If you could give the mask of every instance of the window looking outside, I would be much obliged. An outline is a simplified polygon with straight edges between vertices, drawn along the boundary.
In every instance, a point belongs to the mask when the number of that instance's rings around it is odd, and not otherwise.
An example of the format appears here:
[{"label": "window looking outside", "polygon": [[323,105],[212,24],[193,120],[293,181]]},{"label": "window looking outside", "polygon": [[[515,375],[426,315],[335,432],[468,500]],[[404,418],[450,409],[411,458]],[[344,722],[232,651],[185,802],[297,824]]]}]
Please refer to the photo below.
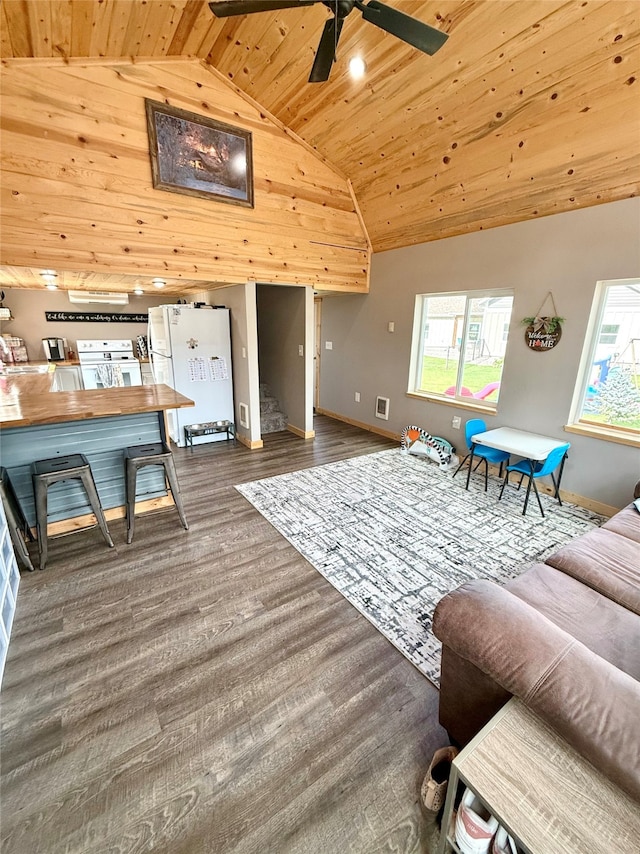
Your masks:
[{"label": "window looking outside", "polygon": [[622,282],[599,282],[595,297],[590,326],[583,356],[583,368],[578,387],[577,419],[579,423],[602,426],[628,434],[637,434],[640,438],[640,280],[626,280]]},{"label": "window looking outside", "polygon": [[513,302],[513,291],[494,291],[478,291],[428,295],[417,295],[416,302],[410,392],[445,396],[455,399],[474,398],[477,403],[494,409],[498,399]]}]

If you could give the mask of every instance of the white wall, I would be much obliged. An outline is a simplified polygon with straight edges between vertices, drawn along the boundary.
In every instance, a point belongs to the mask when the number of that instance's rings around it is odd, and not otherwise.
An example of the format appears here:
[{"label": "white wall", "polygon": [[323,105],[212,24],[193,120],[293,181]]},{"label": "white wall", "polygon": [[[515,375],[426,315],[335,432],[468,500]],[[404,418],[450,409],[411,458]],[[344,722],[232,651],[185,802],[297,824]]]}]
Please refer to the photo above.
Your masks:
[{"label": "white wall", "polygon": [[[400,433],[404,425],[415,424],[463,449],[463,431],[452,429],[452,417],[461,413],[463,422],[476,415],[439,403],[406,397],[415,295],[468,289],[513,288],[516,293],[497,415],[484,417],[488,428],[507,425],[571,441],[572,447],[564,475],[563,489],[617,508],[627,503],[640,476],[640,452],[635,448],[565,432],[596,282],[640,276],[640,199],[635,198],[379,254],[373,257],[370,295],[327,298],[323,301],[320,398],[320,408],[362,423]],[[535,313],[551,289],[560,316],[566,317],[560,344],[550,352],[534,353],[525,346],[521,319]],[[390,420],[386,422],[374,418],[375,395],[390,397]],[[388,321],[395,321],[395,333],[387,332]],[[356,390],[362,395],[360,404],[353,401]],[[332,341],[333,350],[325,350],[325,341]]]},{"label": "white wall", "polygon": [[[230,308],[235,420],[237,434],[252,444],[261,441],[258,372],[257,328],[256,319],[256,284],[252,282],[243,285],[232,286],[208,292],[206,296],[206,303]],[[249,428],[243,427],[240,422],[240,403],[247,404],[249,411]]]}]

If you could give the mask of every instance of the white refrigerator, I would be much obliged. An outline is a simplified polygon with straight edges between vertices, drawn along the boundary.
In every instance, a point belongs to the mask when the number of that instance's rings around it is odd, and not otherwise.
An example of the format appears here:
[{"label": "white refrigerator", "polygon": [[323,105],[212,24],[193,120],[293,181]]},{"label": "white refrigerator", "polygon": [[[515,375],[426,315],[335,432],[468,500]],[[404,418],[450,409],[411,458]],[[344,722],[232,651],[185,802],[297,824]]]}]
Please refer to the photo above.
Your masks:
[{"label": "white refrigerator", "polygon": [[[196,406],[167,411],[167,418],[170,437],[180,448],[185,446],[184,426],[221,421],[234,421],[234,416],[229,309],[204,307],[200,308],[178,304],[150,307],[148,336],[149,354],[155,383],[164,383],[194,401]],[[225,432],[193,436],[194,444],[228,439]]]}]

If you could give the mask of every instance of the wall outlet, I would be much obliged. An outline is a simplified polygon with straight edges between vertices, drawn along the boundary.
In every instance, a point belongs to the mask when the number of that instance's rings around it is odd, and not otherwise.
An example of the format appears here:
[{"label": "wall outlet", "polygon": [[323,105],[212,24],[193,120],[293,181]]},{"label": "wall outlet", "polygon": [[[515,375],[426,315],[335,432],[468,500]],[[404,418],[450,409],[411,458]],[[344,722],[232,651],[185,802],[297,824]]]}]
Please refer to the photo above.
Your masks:
[{"label": "wall outlet", "polygon": [[299,346],[298,344],[298,355],[302,357],[303,355],[304,357],[304,345],[300,344]]},{"label": "wall outlet", "polygon": [[245,359],[247,354],[246,353],[246,348],[244,347],[242,347],[242,358]]},{"label": "wall outlet", "polygon": [[452,428],[456,429],[460,429],[461,427],[461,417],[457,416],[454,416],[452,420]]},{"label": "wall outlet", "polygon": [[333,346],[331,341],[325,341],[325,349],[328,350],[332,350],[332,348]]},{"label": "wall outlet", "polygon": [[389,333],[393,333],[395,330],[395,324],[393,321],[389,321],[391,322],[388,322],[388,331]]},{"label": "wall outlet", "polygon": [[360,394],[360,393],[356,391],[354,396],[355,402],[359,403],[361,399]]}]

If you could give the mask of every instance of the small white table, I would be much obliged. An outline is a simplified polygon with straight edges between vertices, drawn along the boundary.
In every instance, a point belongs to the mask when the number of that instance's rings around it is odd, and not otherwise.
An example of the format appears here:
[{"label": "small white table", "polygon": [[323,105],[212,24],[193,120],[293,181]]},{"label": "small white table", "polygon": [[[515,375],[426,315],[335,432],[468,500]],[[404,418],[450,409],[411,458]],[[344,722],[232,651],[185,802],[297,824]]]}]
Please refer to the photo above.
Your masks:
[{"label": "small white table", "polygon": [[[534,481],[535,463],[544,461],[553,450],[566,446],[567,442],[554,439],[542,435],[507,427],[502,427],[476,434],[471,437],[471,463],[473,459],[473,452],[476,445],[480,445],[496,449],[525,459],[529,462],[530,474],[522,515],[526,514],[532,483],[543,517],[544,511]],[[551,476],[555,490],[554,497],[561,503],[559,489],[567,453],[566,452],[561,461],[557,482],[553,474]],[[500,495],[500,499],[509,475],[507,471]],[[467,477],[467,489],[470,481]]]},{"label": "small white table", "polygon": [[553,439],[542,435],[507,427],[501,427],[474,435],[471,439],[472,443],[493,448],[534,461],[544,461],[551,451],[568,443]]}]

